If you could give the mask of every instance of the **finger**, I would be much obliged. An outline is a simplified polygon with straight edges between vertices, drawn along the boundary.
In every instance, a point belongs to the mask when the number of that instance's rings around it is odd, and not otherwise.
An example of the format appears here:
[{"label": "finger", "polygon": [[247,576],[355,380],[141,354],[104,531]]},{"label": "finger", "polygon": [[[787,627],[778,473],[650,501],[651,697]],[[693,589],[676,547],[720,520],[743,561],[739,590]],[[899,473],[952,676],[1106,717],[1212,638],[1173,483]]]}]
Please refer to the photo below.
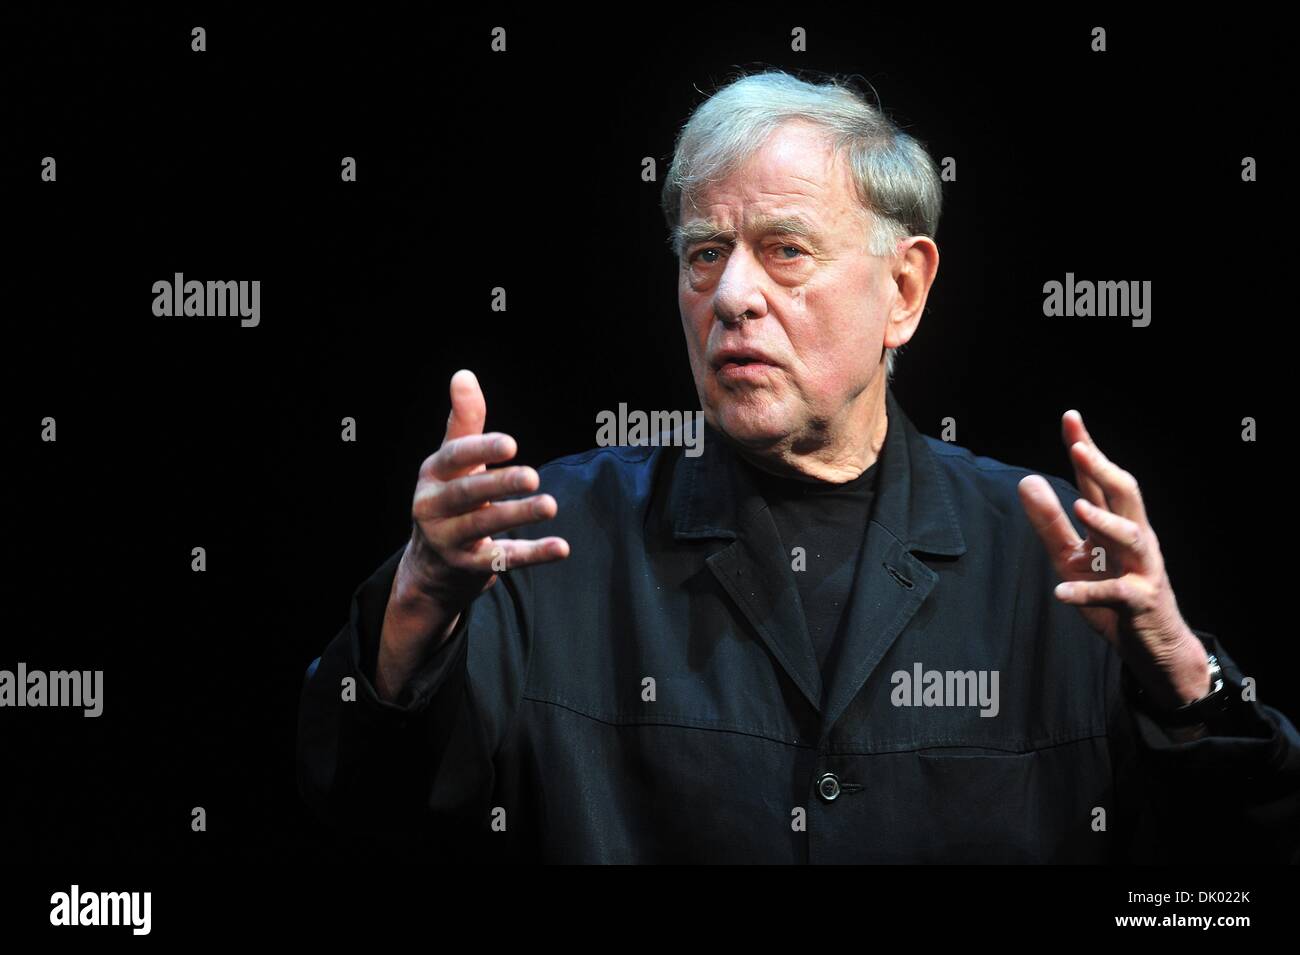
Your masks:
[{"label": "finger", "polygon": [[528,524],[535,523],[553,518],[559,509],[554,498],[547,493],[518,500],[500,502],[442,521],[437,528],[436,535],[439,541],[451,547],[463,547],[478,540]]},{"label": "finger", "polygon": [[1070,556],[1078,549],[1082,541],[1061,505],[1059,498],[1046,479],[1042,475],[1030,474],[1020,481],[1018,488],[1023,506],[1030,522],[1038,534],[1058,573],[1065,577]]},{"label": "finger", "polygon": [[1104,571],[1093,568],[1097,557],[1096,551],[1100,549],[1107,555],[1113,553],[1111,549],[1098,542],[1105,539],[1090,536],[1091,546],[1085,542],[1083,549],[1071,555],[1066,564],[1066,571],[1060,575],[1066,580],[1087,579],[1097,579],[1118,576],[1124,572],[1121,564],[1111,561],[1108,556]]},{"label": "finger", "polygon": [[447,481],[432,481],[427,488],[418,489],[411,512],[417,520],[430,520],[451,517],[477,509],[495,499],[536,490],[541,480],[533,467],[517,466],[481,472]]},{"label": "finger", "polygon": [[[1062,437],[1067,449],[1075,443],[1081,441],[1096,448],[1095,443],[1084,425],[1081,413],[1074,409],[1069,409],[1062,418]],[[1074,466],[1077,487],[1082,495],[1092,503],[1100,507],[1107,506],[1102,488],[1086,469],[1081,469],[1076,462]]]},{"label": "finger", "polygon": [[486,417],[486,404],[481,388],[474,373],[467,369],[461,369],[452,376],[449,387],[451,402],[451,408],[444,437],[444,443],[455,438],[482,433]]},{"label": "finger", "polygon": [[1140,595],[1134,588],[1132,576],[1123,576],[1091,581],[1073,580],[1058,584],[1054,592],[1056,597],[1064,603],[1082,607],[1086,606],[1107,607],[1118,610],[1127,609],[1136,611],[1142,609]]},{"label": "finger", "polygon": [[471,435],[452,439],[431,456],[426,463],[428,468],[427,476],[440,480],[448,481],[478,467],[491,463],[498,463],[513,458],[517,452],[517,444],[511,436],[498,432],[491,432],[483,435]]},{"label": "finger", "polygon": [[571,554],[568,542],[561,537],[548,537],[536,540],[523,540],[511,538],[503,538],[490,541],[490,546],[474,556],[475,568],[484,573],[493,573],[565,559]]},{"label": "finger", "polygon": [[1140,526],[1136,522],[1092,504],[1082,498],[1075,500],[1075,511],[1093,533],[1103,539],[1106,551],[1114,558],[1118,558],[1127,570],[1146,570],[1151,555],[1149,546]]},{"label": "finger", "polygon": [[1109,460],[1094,444],[1078,442],[1070,447],[1070,454],[1077,468],[1085,470],[1100,486],[1104,494],[1104,506],[1112,512],[1130,519],[1144,526],[1148,524],[1137,480],[1134,476]]}]

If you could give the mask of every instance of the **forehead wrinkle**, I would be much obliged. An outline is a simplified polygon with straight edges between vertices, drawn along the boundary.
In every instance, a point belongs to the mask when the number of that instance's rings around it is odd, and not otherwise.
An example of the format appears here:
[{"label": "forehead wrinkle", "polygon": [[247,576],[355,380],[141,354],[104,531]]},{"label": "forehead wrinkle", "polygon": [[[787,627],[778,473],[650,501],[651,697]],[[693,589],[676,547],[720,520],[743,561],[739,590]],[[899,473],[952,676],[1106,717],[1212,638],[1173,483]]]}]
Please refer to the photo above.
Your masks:
[{"label": "forehead wrinkle", "polygon": [[789,173],[788,178],[801,183],[805,183],[812,187],[812,192],[817,193],[826,191],[828,184],[827,178],[814,178],[793,173]]},{"label": "forehead wrinkle", "polygon": [[[738,171],[735,178],[711,184],[690,203],[698,213],[711,206],[723,206],[722,212],[680,224],[674,231],[674,247],[680,251],[694,244],[710,241],[735,241],[741,229],[720,226],[721,219],[729,218],[732,205],[738,205],[743,219],[751,219],[749,209],[776,206],[779,211],[761,211],[741,228],[747,232],[799,235],[820,245],[829,244],[842,217],[834,206],[835,174],[844,172],[834,164],[833,160],[823,163],[819,175],[803,175],[787,169],[771,170],[767,176],[753,167]],[[794,219],[802,220],[803,226],[795,226]]]},{"label": "forehead wrinkle", "polygon": [[816,238],[822,236],[824,230],[811,215],[801,212],[763,213],[755,216],[740,229],[733,227],[722,227],[714,217],[683,224],[678,233],[684,242],[695,242],[716,239],[733,239],[742,231],[760,234],[785,234]]}]

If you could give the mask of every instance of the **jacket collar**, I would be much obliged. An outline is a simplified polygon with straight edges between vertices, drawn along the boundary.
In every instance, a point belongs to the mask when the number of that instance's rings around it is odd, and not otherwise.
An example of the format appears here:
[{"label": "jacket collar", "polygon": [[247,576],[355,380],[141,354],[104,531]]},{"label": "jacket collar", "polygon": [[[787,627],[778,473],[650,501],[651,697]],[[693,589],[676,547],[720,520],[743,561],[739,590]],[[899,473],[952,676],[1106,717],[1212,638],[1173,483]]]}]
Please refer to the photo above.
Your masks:
[{"label": "jacket collar", "polygon": [[[899,405],[891,388],[886,388],[887,434],[881,454],[872,522],[880,525],[912,552],[958,557],[967,550],[946,479],[932,450]],[[740,518],[759,493],[745,463],[713,426],[706,425],[702,454],[695,458],[681,457],[675,472],[669,498],[675,539],[721,538],[734,540],[740,531]]]}]

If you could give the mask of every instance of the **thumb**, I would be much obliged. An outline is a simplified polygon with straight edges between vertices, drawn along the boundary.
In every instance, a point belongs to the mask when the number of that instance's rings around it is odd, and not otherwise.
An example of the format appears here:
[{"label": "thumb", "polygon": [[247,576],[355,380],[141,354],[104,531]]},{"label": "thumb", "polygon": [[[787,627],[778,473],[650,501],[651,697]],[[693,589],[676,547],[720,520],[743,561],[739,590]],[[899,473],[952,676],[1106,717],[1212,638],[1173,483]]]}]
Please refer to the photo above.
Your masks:
[{"label": "thumb", "polygon": [[486,403],[477,379],[473,372],[467,369],[461,369],[453,375],[450,382],[451,412],[448,419],[444,442],[459,437],[482,433],[486,417]]}]

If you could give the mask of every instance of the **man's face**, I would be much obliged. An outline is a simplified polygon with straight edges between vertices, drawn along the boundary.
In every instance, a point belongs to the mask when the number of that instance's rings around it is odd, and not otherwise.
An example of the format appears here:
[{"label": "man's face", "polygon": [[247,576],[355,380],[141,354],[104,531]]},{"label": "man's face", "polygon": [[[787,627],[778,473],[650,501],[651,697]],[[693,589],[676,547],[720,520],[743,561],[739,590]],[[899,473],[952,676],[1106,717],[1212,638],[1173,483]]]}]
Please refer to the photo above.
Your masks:
[{"label": "man's face", "polygon": [[754,450],[817,447],[842,428],[852,428],[861,416],[856,400],[883,369],[881,362],[892,281],[889,260],[869,254],[869,215],[861,205],[842,157],[834,156],[825,132],[804,121],[782,125],[750,160],[725,179],[701,189],[694,206],[684,200],[681,221],[684,228],[708,227],[685,244],[679,270],[679,303],[694,377],[706,420],[735,441]]}]

